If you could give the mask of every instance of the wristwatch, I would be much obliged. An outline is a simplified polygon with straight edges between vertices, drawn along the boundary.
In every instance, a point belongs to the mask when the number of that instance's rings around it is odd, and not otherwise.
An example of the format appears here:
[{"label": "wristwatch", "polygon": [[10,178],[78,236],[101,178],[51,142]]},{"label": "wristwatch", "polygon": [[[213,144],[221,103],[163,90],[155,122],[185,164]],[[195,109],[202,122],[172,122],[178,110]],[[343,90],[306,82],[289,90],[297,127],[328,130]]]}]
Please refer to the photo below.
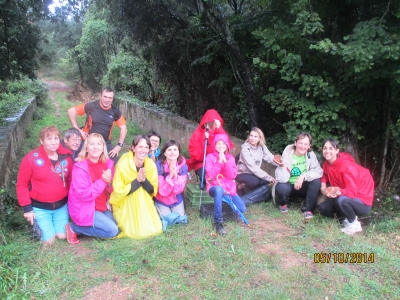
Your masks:
[{"label": "wristwatch", "polygon": [[125,144],[121,143],[116,144],[121,147],[123,147],[123,145]]}]

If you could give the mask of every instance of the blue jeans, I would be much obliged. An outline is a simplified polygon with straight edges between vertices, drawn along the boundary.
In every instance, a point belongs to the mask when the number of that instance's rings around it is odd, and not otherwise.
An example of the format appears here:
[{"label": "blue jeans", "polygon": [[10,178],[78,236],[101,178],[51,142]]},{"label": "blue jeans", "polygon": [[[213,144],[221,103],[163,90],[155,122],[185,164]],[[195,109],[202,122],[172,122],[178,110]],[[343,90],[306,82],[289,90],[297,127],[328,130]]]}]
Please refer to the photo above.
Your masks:
[{"label": "blue jeans", "polygon": [[95,211],[94,222],[93,226],[79,226],[74,223],[70,223],[71,228],[75,233],[80,234],[102,238],[111,238],[117,235],[119,232],[116,222],[111,211],[107,210],[103,212]]},{"label": "blue jeans", "polygon": [[[214,198],[214,222],[217,223],[222,223],[223,219],[222,218],[222,199],[224,195],[224,191],[222,187],[218,186],[212,186],[209,191],[209,195]],[[233,202],[236,206],[240,212],[244,213],[246,210],[246,206],[238,195],[233,195],[235,196],[231,196]]]},{"label": "blue jeans", "polygon": [[67,204],[55,210],[50,210],[33,207],[35,215],[35,219],[41,231],[41,241],[46,241],[54,237],[55,237],[56,233],[65,233],[65,227],[68,222],[68,213]]}]

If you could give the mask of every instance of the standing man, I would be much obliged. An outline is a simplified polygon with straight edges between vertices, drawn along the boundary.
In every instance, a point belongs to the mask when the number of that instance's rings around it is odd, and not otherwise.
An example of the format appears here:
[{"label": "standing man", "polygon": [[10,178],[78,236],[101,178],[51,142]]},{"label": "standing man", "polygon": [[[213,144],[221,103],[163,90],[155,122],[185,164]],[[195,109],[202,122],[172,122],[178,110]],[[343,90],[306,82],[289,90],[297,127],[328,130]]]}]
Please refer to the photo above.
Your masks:
[{"label": "standing man", "polygon": [[81,134],[79,130],[75,128],[70,128],[65,132],[64,136],[64,140],[60,140],[60,144],[57,150],[57,153],[62,154],[67,154],[71,156],[73,164],[75,161],[75,159],[81,150],[82,142]]},{"label": "standing man", "polygon": [[[85,104],[81,104],[71,108],[68,111],[68,116],[73,127],[79,130],[82,137],[86,139],[87,135],[91,133],[97,133],[101,134],[106,142],[108,154],[116,163],[118,160],[118,155],[123,145],[127,132],[126,121],[119,109],[112,104],[114,97],[114,91],[110,88],[103,88],[101,95],[100,100],[89,102]],[[113,147],[111,143],[111,135],[114,124],[120,128],[120,134],[117,145]],[[86,122],[83,129],[79,129],[77,122],[77,115],[81,116],[85,114],[87,117]]]}]

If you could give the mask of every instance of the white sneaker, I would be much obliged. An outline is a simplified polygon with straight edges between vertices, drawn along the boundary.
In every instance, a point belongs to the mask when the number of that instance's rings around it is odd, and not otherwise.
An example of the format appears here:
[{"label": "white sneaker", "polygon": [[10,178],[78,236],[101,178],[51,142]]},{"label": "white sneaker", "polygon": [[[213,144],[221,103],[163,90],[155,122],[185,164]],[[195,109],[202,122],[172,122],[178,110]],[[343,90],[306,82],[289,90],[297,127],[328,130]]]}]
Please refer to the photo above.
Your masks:
[{"label": "white sneaker", "polygon": [[361,224],[356,218],[352,223],[348,223],[348,226],[340,230],[346,234],[350,235],[355,233],[362,232],[362,229]]},{"label": "white sneaker", "polygon": [[343,222],[344,228],[347,228],[349,224],[349,222],[346,217]]}]

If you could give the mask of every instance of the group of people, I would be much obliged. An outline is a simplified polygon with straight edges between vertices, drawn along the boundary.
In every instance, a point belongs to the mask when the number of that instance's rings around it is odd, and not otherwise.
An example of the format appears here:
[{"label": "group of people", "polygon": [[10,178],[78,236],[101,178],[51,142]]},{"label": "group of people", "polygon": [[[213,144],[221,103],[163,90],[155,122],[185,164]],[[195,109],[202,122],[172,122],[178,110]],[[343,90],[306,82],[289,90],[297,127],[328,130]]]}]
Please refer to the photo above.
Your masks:
[{"label": "group of people", "polygon": [[[343,232],[351,234],[362,230],[357,217],[370,212],[373,199],[373,180],[368,170],[355,163],[348,153],[339,153],[338,143],[330,138],[323,144],[323,154],[326,160],[321,168],[315,154],[310,150],[312,139],[308,133],[299,133],[294,144],[287,146],[282,155],[273,155],[266,146],[263,132],[257,128],[252,129],[247,140],[241,147],[240,158],[236,161],[230,153],[233,145],[223,127],[224,122],[218,112],[212,109],[207,111],[189,141],[189,160],[183,157],[179,143],[174,140],[167,141],[160,149],[161,136],[154,131],[135,137],[129,151],[119,156],[127,131],[126,122],[119,109],[112,105],[114,92],[107,88],[102,91],[100,100],[76,106],[67,111],[73,128],[66,131],[63,140],[56,126],[43,127],[39,135],[40,146],[27,154],[21,162],[17,182],[17,198],[24,211],[24,216],[40,233],[41,241],[50,245],[57,239],[67,239],[70,244],[79,244],[78,234],[102,238],[127,237],[139,239],[162,234],[164,222],[177,223],[187,223],[183,195],[189,171],[194,170],[214,201],[214,224],[216,232],[221,235],[226,235],[222,215],[222,200],[228,195],[241,213],[246,212],[246,206],[237,192],[237,188],[248,192],[273,184],[273,195],[282,213],[288,213],[288,202],[290,197],[306,197],[302,209],[305,219],[310,220],[320,191],[329,199],[318,206],[321,214],[331,217],[338,215],[345,218]],[[262,160],[276,166],[275,177],[261,169]],[[114,124],[121,130],[116,147],[111,145],[111,134]],[[81,130],[78,126],[76,116],[86,114],[86,124]]]},{"label": "group of people", "polygon": [[[245,204],[253,203],[248,198],[264,195],[264,200],[268,200],[271,194],[283,214],[289,213],[288,205],[290,199],[300,198],[304,200],[301,210],[306,221],[314,217],[313,212],[317,205],[318,198],[321,193],[327,198],[317,206],[322,215],[329,217],[337,217],[344,224],[343,233],[352,234],[363,231],[357,216],[367,215],[372,208],[374,193],[374,182],[369,170],[356,163],[351,155],[347,153],[339,153],[339,145],[337,141],[331,138],[325,140],[322,146],[322,153],[325,160],[321,166],[315,153],[311,150],[312,138],[310,134],[302,132],[297,135],[293,144],[288,145],[281,155],[273,155],[267,148],[263,132],[257,127],[252,128],[248,137],[242,147],[236,164],[234,157],[229,154],[232,144],[223,127],[224,121],[216,110],[208,110],[202,118],[198,127],[189,140],[189,170],[194,169],[196,174],[201,178],[205,178],[208,192],[214,199],[214,221],[217,232],[222,235],[227,233],[222,223],[222,199],[224,195],[230,195],[234,203],[243,214],[246,209]],[[274,176],[262,169],[263,160],[276,167]],[[237,189],[245,191],[242,197],[238,196]],[[272,194],[267,192],[272,185]],[[242,199],[246,199],[246,203]]]}]

